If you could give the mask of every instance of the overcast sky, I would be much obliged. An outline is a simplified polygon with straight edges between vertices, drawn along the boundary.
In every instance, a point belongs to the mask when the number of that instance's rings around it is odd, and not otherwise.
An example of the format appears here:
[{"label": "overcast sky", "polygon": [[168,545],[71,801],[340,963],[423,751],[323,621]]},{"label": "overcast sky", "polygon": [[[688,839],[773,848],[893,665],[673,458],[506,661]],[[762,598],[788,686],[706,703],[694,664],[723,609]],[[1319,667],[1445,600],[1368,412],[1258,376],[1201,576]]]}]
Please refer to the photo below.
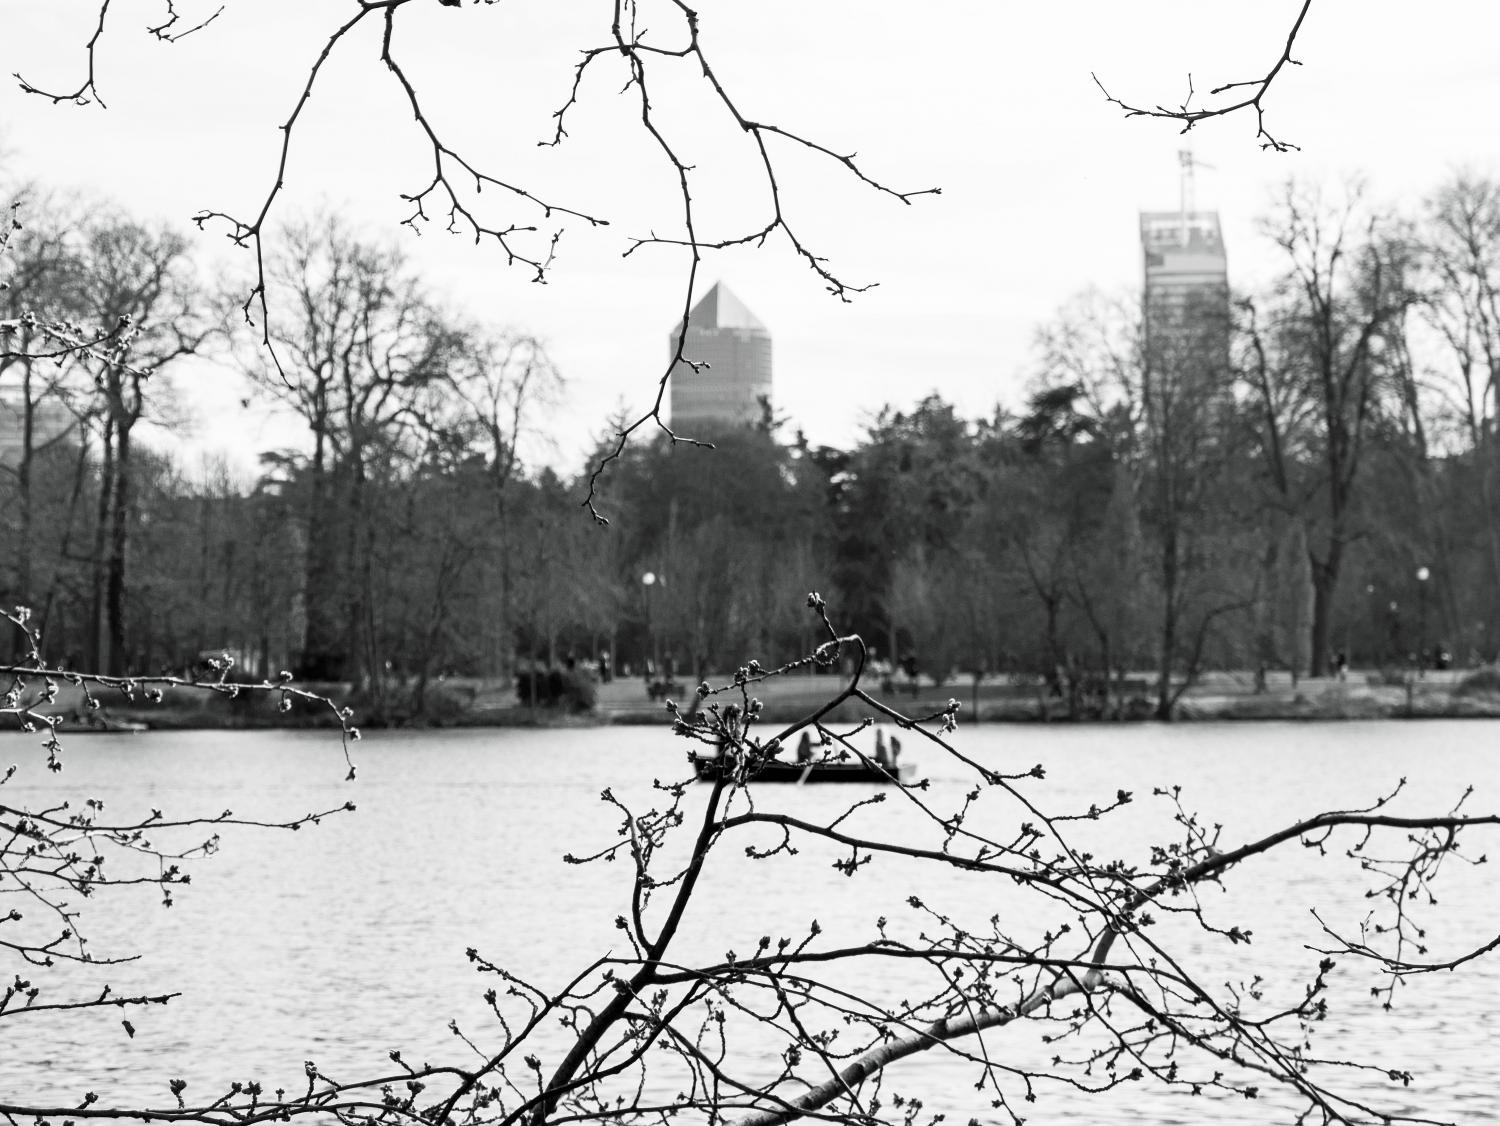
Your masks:
[{"label": "overcast sky", "polygon": [[[817,442],[850,444],[883,403],[906,407],[933,390],[973,417],[1018,404],[1033,374],[1032,335],[1071,296],[1091,285],[1123,294],[1140,283],[1136,212],[1178,206],[1180,134],[1171,124],[1124,119],[1093,83],[1091,72],[1127,101],[1178,102],[1188,90],[1261,75],[1277,56],[1301,0],[1100,0],[910,4],[880,0],[702,0],[701,41],[742,112],[859,156],[866,171],[898,189],[942,188],[905,206],[783,146],[783,204],[802,238],[849,282],[879,286],[844,305],[775,236],[764,249],[711,256],[698,290],[722,278],[768,326],[774,337],[776,405]],[[633,235],[680,233],[671,175],[641,129],[617,68],[593,75],[561,149],[538,149],[570,87],[578,51],[607,42],[610,4],[525,0],[452,8],[421,0],[405,9],[395,46],[436,121],[473,162],[563,205],[612,218],[609,228],[565,230],[549,285],[537,286],[493,249],[431,229],[419,239],[397,225],[410,209],[398,196],[425,183],[429,159],[379,55],[375,26],[341,45],[297,129],[280,217],[331,204],[374,237],[398,239],[437,291],[486,320],[542,335],[569,381],[565,408],[548,421],[558,465],[574,468],[612,410],[648,404],[683,300],[684,253],[656,246],[623,258]],[[9,174],[91,194],[190,231],[221,273],[245,267],[216,231],[199,235],[187,220],[202,209],[253,215],[274,177],[278,131],[328,34],[356,8],[350,0],[229,0],[207,29],[168,47],[145,34],[166,0],[114,0],[96,68],[107,109],[52,104],[7,85],[0,94],[0,145]],[[1288,176],[1330,183],[1362,172],[1375,195],[1409,207],[1454,168],[1499,172],[1500,5],[1481,0],[1413,5],[1387,0],[1316,0],[1295,51],[1303,66],[1285,72],[1266,101],[1269,128],[1301,152],[1261,152],[1250,114],[1194,129],[1198,205],[1221,211],[1233,285],[1250,286],[1271,268],[1254,222]],[[694,165],[704,238],[740,235],[768,216],[751,150],[692,69],[663,67],[653,86],[665,126]],[[7,0],[0,11],[0,66],[44,88],[75,88],[98,13],[98,0]],[[232,375],[204,369],[188,389],[205,414],[196,441],[242,459],[295,433],[240,410]],[[643,0],[640,19],[666,42],[679,40],[670,6]],[[185,19],[210,15],[222,1],[176,0]],[[537,223],[537,213],[504,202],[506,220]]]}]

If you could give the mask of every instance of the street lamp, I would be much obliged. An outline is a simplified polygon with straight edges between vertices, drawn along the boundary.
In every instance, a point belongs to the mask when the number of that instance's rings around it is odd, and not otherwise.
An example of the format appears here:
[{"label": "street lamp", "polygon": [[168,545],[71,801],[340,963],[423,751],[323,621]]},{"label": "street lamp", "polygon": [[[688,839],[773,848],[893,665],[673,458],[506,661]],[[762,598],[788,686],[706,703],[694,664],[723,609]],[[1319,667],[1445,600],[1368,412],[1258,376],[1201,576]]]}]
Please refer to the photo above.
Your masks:
[{"label": "street lamp", "polygon": [[1431,574],[1427,566],[1420,566],[1415,573],[1419,586],[1419,604],[1418,665],[1419,673],[1425,669],[1427,659],[1426,636],[1426,611],[1427,583]]},{"label": "street lamp", "polygon": [[659,654],[655,627],[654,602],[652,593],[658,578],[654,572],[647,571],[641,577],[646,605],[648,632],[648,646],[651,658],[645,678],[649,684],[659,665]]}]

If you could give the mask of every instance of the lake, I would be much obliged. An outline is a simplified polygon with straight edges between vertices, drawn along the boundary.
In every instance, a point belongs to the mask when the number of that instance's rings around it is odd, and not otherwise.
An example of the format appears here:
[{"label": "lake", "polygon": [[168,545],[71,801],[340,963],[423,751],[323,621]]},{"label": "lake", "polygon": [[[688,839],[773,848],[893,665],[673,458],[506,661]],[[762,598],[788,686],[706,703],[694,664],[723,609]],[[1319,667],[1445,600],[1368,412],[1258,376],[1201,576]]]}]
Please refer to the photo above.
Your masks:
[{"label": "lake", "polygon": [[[151,889],[113,889],[83,905],[81,926],[95,954],[142,955],[126,965],[69,970],[59,978],[77,988],[182,992],[170,1005],[128,1013],[137,1035],[126,1037],[118,1012],[0,1020],[0,1098],[75,1105],[87,1089],[113,1100],[169,1105],[167,1078],[185,1078],[190,1100],[244,1079],[301,1089],[305,1058],[337,1078],[388,1071],[387,1051],[436,1062],[457,1048],[449,1021],[480,1042],[494,1021],[480,997],[495,979],[475,975],[466,948],[542,986],[558,986],[594,957],[623,944],[612,922],[628,902],[627,864],[567,865],[562,855],[595,851],[617,841],[618,813],[598,798],[606,785],[626,804],[645,806],[654,780],[684,778],[686,744],[659,728],[374,732],[353,747],[360,778],[348,783],[337,736],[314,732],[200,732],[75,737],[66,741],[64,773],[48,774],[37,736],[0,735],[0,765],[19,764],[0,801],[35,807],[94,796],[115,819],[162,811],[281,819],[354,800],[360,808],[296,833],[229,829],[216,856],[190,865],[194,881],[165,909]],[[1445,812],[1471,782],[1470,812],[1493,810],[1500,799],[1499,725],[1488,720],[1389,723],[960,728],[955,746],[978,762],[1012,770],[1045,763],[1048,778],[1027,792],[1054,810],[1108,803],[1122,787],[1138,796],[1123,816],[1081,826],[1077,838],[1094,852],[1142,859],[1172,813],[1152,787],[1182,785],[1184,806],[1221,825],[1226,849],[1318,809],[1365,806],[1407,776],[1400,812]],[[962,919],[1020,908],[1016,890],[956,873],[925,874],[884,858],[845,878],[824,849],[752,864],[737,846],[708,870],[677,954],[752,953],[759,935],[802,935],[815,917],[829,941],[868,935],[879,915],[913,935],[922,923],[905,901],[914,893]],[[1468,1121],[1496,1114],[1500,969],[1494,958],[1399,989],[1395,1014],[1384,1014],[1352,964],[1336,973],[1338,1005],[1313,1046],[1413,1070],[1412,1087],[1353,1073],[1345,1089],[1366,1094],[1388,1111]],[[1219,966],[1220,946],[1183,938],[1183,957],[1203,957],[1206,981],[1247,981],[1317,964],[1315,906],[1329,922],[1354,928],[1366,909],[1356,866],[1294,846],[1233,872],[1205,899],[1216,917],[1252,927],[1255,940]],[[1289,1121],[1272,1102],[1190,1097],[1136,1085],[1096,1097],[1050,1086],[1021,1111],[1030,1123],[1225,1123]],[[1430,935],[1433,958],[1500,934],[1500,899],[1488,867],[1451,863],[1441,876]],[[974,1065],[936,1050],[899,1064],[892,1078],[956,1121],[1007,1122],[974,1088]],[[761,787],[756,802],[808,817],[829,816],[852,798],[848,787]],[[931,802],[955,804],[972,784],[956,765],[906,737],[906,754],[931,781]],[[1033,1024],[991,1035],[986,1048],[1035,1064],[1047,1057]],[[893,969],[874,983],[878,995],[918,988],[920,969]],[[897,799],[866,814],[920,829],[921,818]],[[1464,851],[1474,857],[1497,842],[1474,833]]]}]

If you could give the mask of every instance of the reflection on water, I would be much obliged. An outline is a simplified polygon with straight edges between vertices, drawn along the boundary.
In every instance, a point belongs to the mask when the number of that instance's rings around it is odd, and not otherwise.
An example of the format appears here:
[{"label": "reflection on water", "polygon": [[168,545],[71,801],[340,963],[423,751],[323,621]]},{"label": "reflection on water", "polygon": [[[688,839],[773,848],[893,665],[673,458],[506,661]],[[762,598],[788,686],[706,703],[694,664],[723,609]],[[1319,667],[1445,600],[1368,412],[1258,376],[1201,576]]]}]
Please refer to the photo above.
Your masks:
[{"label": "reflection on water", "polygon": [[[0,1096],[75,1105],[84,1091],[167,1104],[166,1079],[182,1076],[201,1095],[241,1079],[300,1088],[306,1058],[337,1078],[380,1070],[390,1049],[433,1061],[456,1047],[449,1021],[481,1042],[491,1025],[467,947],[543,986],[558,985],[589,960],[623,942],[612,923],[626,901],[625,864],[567,865],[561,858],[612,843],[619,815],[598,797],[606,785],[626,803],[647,804],[653,780],[685,776],[685,746],[653,728],[578,731],[377,733],[358,746],[359,781],[346,784],[337,740],[315,733],[182,733],[74,739],[63,776],[48,775],[34,737],[0,738],[0,759],[21,764],[4,800],[36,805],[93,795],[121,819],[152,809],[283,818],[355,799],[360,811],[295,834],[236,830],[168,910],[149,892],[114,892],[89,905],[83,923],[96,954],[142,953],[127,965],[69,973],[77,988],[109,981],[117,991],[180,991],[170,1006],[131,1013],[133,1040],[113,1013],[0,1021]],[[1365,805],[1406,775],[1412,792],[1403,810],[1448,808],[1468,781],[1478,786],[1476,809],[1493,808],[1500,786],[1490,722],[1078,728],[989,727],[960,731],[960,748],[977,760],[1009,768],[1048,767],[1033,796],[1051,808],[1108,802],[1120,787],[1139,796],[1125,814],[1079,828],[1081,847],[1140,858],[1171,812],[1151,789],[1180,783],[1185,806],[1222,825],[1226,847],[1317,809]],[[867,934],[878,915],[914,932],[921,924],[905,901],[912,893],[975,925],[1024,904],[1013,888],[956,873],[921,872],[882,858],[848,879],[818,849],[752,864],[737,845],[709,868],[677,956],[720,957],[726,950],[752,951],[760,934],[799,936],[816,917],[830,942]],[[1398,991],[1399,1039],[1352,965],[1336,974],[1338,1007],[1314,1044],[1414,1070],[1417,1082],[1409,1091],[1379,1078],[1351,1076],[1352,1087],[1388,1099],[1387,1109],[1468,1120],[1490,1115],[1497,1070],[1489,1035],[1500,1009],[1500,972],[1490,962]],[[1358,870],[1295,847],[1210,889],[1204,905],[1217,921],[1251,928],[1255,941],[1230,952],[1189,939],[1180,950],[1214,983],[1316,965],[1314,906],[1326,920],[1356,925],[1366,909]],[[1032,1124],[1063,1122],[1068,1115],[1121,1123],[1256,1123],[1279,1120],[1268,1105],[1133,1089],[1096,1098],[1054,1089],[1024,1111]],[[1500,933],[1500,899],[1481,882],[1488,869],[1453,865],[1430,937],[1434,956]],[[905,1064],[898,1085],[952,1116],[998,1122],[971,1064],[939,1050]],[[766,789],[759,800],[811,818],[833,811],[850,793],[816,787]],[[934,801],[956,801],[971,783],[911,739],[906,752],[932,779]],[[991,1055],[1040,1064],[1052,1049],[1018,1026],[985,1044]],[[895,998],[922,987],[922,969],[908,964],[874,974],[876,993]],[[914,812],[897,799],[860,814],[921,826]],[[997,803],[978,816],[1016,817]]]}]

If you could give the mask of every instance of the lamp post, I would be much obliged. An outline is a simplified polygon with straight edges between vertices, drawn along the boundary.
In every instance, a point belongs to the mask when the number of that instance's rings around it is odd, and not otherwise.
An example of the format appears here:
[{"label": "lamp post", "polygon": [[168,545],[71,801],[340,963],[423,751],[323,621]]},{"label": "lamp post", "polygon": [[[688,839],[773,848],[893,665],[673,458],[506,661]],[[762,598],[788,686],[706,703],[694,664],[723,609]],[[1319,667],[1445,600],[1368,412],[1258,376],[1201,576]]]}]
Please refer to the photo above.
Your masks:
[{"label": "lamp post", "polygon": [[651,664],[647,670],[646,679],[649,683],[659,668],[660,657],[655,622],[653,590],[659,578],[654,572],[648,571],[642,575],[641,580],[645,594],[648,631],[648,647],[651,658]]},{"label": "lamp post", "polygon": [[1427,660],[1426,633],[1426,613],[1427,583],[1430,577],[1430,570],[1425,565],[1418,568],[1415,576],[1419,585],[1419,620],[1418,643],[1418,664],[1419,676],[1425,671]]}]

